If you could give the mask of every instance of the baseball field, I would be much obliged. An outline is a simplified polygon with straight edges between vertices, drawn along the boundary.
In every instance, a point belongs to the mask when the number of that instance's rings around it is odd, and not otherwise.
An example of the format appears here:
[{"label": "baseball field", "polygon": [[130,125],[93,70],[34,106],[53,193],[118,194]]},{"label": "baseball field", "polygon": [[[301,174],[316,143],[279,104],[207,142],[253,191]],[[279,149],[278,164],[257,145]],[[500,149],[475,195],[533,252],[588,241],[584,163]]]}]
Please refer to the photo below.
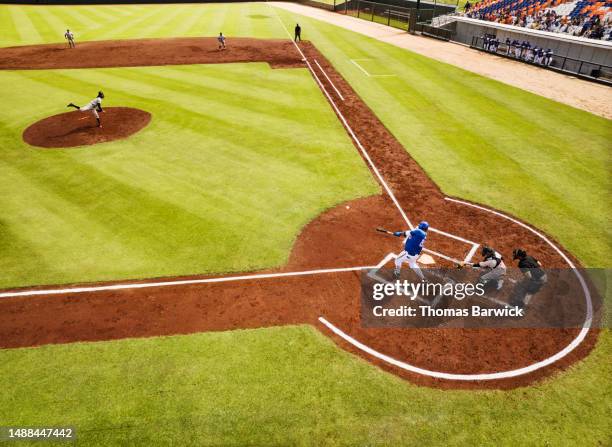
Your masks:
[{"label": "baseball field", "polygon": [[[468,329],[379,330],[359,327],[359,270],[383,265],[389,252],[398,251],[398,240],[381,237],[372,230],[380,225],[397,231],[424,218],[433,226],[427,248],[440,265],[472,256],[480,245],[493,245],[509,256],[519,243],[551,267],[608,267],[611,245],[610,175],[612,128],[610,120],[267,3],[41,6],[0,5],[0,325],[0,426],[72,426],[83,445],[607,445],[611,440],[612,340],[607,329],[520,329],[516,331]],[[104,93],[99,130],[92,114],[66,109],[67,103],[86,105],[101,89]],[[76,48],[68,49],[63,37],[67,27],[76,34]],[[293,27],[300,22],[304,43],[292,44]],[[218,50],[218,33],[226,35],[226,50]]]}]

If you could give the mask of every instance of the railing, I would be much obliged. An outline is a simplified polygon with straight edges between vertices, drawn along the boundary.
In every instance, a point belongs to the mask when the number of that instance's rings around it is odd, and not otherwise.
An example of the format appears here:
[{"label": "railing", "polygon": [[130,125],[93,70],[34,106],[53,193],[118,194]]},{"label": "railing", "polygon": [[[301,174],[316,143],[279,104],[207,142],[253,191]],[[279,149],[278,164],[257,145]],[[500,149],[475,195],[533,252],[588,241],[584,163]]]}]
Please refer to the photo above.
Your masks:
[{"label": "railing", "polygon": [[473,36],[470,47],[512,59],[519,60],[523,62],[549,69],[597,81],[605,84],[612,85],[612,66],[605,65],[572,58],[565,56],[553,55],[549,60],[545,58],[539,63],[535,62],[531,57],[530,50],[524,50],[519,46],[507,45],[501,41],[495,52],[484,48],[484,38],[480,36]]},{"label": "railing", "polygon": [[455,20],[455,15],[456,17],[457,13],[450,13],[452,14],[447,14],[439,16],[434,17],[432,20],[431,25],[434,27],[441,27]]},{"label": "railing", "polygon": [[392,27],[407,31],[411,28],[410,24],[415,18],[414,14],[416,10],[388,4],[372,2],[364,0],[350,0],[342,3],[338,3],[335,7],[336,12],[383,24]]},{"label": "railing", "polygon": [[[422,0],[418,2],[414,0],[383,0],[384,2],[364,0],[294,0],[298,2],[320,8],[325,9],[379,23],[407,31],[414,31],[417,22],[429,24],[436,16],[443,16],[454,13],[458,4],[458,0]],[[411,19],[415,23],[410,26]]]},{"label": "railing", "polygon": [[451,40],[453,33],[451,30],[423,24],[420,30],[423,35],[447,41]]}]

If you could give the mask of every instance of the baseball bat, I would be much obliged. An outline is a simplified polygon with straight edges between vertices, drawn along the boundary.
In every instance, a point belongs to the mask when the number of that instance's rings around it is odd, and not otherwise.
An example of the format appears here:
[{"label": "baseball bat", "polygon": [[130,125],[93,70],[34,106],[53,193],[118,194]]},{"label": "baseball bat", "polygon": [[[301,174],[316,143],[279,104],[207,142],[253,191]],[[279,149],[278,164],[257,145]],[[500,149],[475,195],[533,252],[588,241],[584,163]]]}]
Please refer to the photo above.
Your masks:
[{"label": "baseball bat", "polygon": [[384,229],[380,227],[378,227],[377,226],[376,231],[379,232],[387,234],[393,235],[395,234],[391,231]]}]

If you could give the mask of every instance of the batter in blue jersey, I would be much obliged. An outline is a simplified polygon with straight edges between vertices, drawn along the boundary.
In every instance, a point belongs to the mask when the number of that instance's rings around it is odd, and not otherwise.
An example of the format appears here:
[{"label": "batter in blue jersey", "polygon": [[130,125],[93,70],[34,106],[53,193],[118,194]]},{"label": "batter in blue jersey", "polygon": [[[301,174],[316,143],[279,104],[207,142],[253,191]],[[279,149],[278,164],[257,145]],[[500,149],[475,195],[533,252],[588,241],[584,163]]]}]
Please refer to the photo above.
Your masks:
[{"label": "batter in blue jersey", "polygon": [[398,256],[395,261],[395,268],[394,273],[397,279],[399,278],[402,264],[407,263],[415,272],[419,276],[421,280],[425,280],[425,278],[417,263],[417,260],[423,248],[426,238],[429,225],[427,221],[421,221],[416,229],[408,231],[399,231],[394,233],[395,236],[400,237],[405,237],[404,245],[404,249]]}]

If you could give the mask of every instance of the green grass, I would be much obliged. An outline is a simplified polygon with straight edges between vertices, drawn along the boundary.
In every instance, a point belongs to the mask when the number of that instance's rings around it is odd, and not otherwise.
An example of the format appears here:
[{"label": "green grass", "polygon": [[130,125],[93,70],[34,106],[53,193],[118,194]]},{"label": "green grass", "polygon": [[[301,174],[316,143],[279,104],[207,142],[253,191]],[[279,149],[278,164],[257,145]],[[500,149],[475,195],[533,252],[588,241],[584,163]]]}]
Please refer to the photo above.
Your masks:
[{"label": "green grass", "polygon": [[381,445],[515,446],[520,445],[605,445],[609,440],[611,403],[610,388],[602,388],[601,377],[611,377],[612,339],[605,338],[596,354],[549,383],[512,391],[443,391],[413,386],[338,349],[331,341],[309,326],[289,327],[95,343],[84,343],[0,351],[0,420],[3,425],[75,425],[80,445],[326,445],[330,446]]},{"label": "green grass", "polygon": [[[0,122],[4,123],[0,139],[0,206],[4,211],[0,221],[0,286],[27,285],[162,276],[206,272],[244,271],[284,264],[301,227],[331,206],[349,199],[377,193],[379,189],[306,69],[274,70],[264,63],[220,65],[81,70],[0,72],[0,95],[6,103],[20,106],[0,109]],[[31,123],[51,114],[63,112],[68,102],[85,103],[100,87],[106,92],[106,105],[134,106],[152,112],[152,123],[143,131],[126,140],[76,149],[44,150],[33,148],[21,141],[21,131]]]},{"label": "green grass", "polygon": [[[612,337],[605,331],[592,355],[566,372],[530,388],[504,392],[444,391],[415,387],[343,352],[311,328],[293,327],[0,351],[0,424],[75,424],[83,445],[106,445],[245,445],[605,445],[609,443]],[[214,126],[239,131],[230,118],[199,107],[201,102],[235,110],[234,93],[259,95],[261,78],[279,77],[292,86],[265,93],[265,111],[278,116],[283,98],[303,99],[300,92],[309,91],[307,107],[316,108],[328,134],[337,139],[335,153],[358,165],[333,116],[304,71],[271,71],[262,66],[234,65],[230,67],[169,67],[162,69],[92,70],[76,77],[77,71],[0,73],[2,103],[13,105],[0,110],[0,183],[2,268],[13,276],[41,277],[54,261],[31,244],[61,244],[68,249],[83,238],[118,240],[118,248],[132,240],[112,220],[123,215],[111,214],[96,222],[97,211],[108,207],[104,200],[92,200],[71,185],[87,188],[90,197],[111,199],[129,212],[131,198],[165,194],[163,207],[153,200],[155,217],[160,210],[179,210],[177,223],[199,222],[202,204],[220,197],[199,198],[191,190],[190,182],[215,182],[198,178],[198,169],[209,172],[202,159],[223,150],[224,159],[209,162],[244,166],[232,150],[237,144],[246,160],[270,159],[264,147],[245,149],[241,139],[215,131]],[[513,213],[551,233],[589,266],[610,266],[607,256],[610,248],[609,178],[611,129],[609,121],[329,25],[278,10],[288,28],[299,20],[305,37],[316,43],[445,192],[479,201]],[[226,4],[218,5],[38,7],[0,6],[0,46],[62,41],[64,22],[82,39],[225,34],[229,36],[286,37],[271,10],[262,4]],[[75,100],[90,99],[85,92],[96,88],[100,80],[116,82],[112,96],[129,105],[160,111],[149,128],[124,143],[121,150],[105,144],[96,149],[44,152],[21,147],[12,136],[29,121],[47,115],[49,107],[59,107],[66,95]],[[360,176],[361,167],[340,180],[331,160],[312,147],[306,154],[275,152],[284,173],[315,166],[326,172],[309,174],[331,181],[333,191],[352,185],[354,193],[371,188],[370,180],[356,187],[349,177]],[[394,72],[398,78],[366,78],[348,59],[367,58],[380,64],[380,72]],[[173,144],[172,129],[181,129],[181,138],[198,143],[201,152]],[[179,182],[167,180],[168,159],[187,176]],[[31,204],[43,204],[49,226],[21,230],[36,223],[41,209]],[[158,229],[172,243],[185,242],[186,233]],[[158,131],[165,145],[143,145],[152,129]],[[80,259],[81,265],[54,268],[88,272],[97,267]],[[141,251],[143,234],[128,244],[129,254]],[[20,214],[19,233],[7,232],[6,219],[16,224],[14,214]],[[249,135],[273,142],[275,134],[250,130]],[[302,189],[303,185],[291,183],[279,201]],[[147,216],[133,215],[133,226],[146,228]],[[229,149],[220,144],[211,149],[200,142],[232,141]],[[240,89],[246,74],[256,91]],[[23,191],[11,184],[16,178],[29,187]],[[15,264],[5,260],[9,243]],[[178,200],[189,191],[194,203]],[[200,85],[214,85],[213,97]],[[308,132],[312,125],[306,122],[299,131]],[[67,237],[63,225],[77,232]],[[295,203],[295,213],[301,214],[302,203]],[[166,268],[169,262],[159,258],[159,267]],[[286,218],[299,227],[296,215]],[[167,105],[181,103],[179,111]],[[92,177],[94,186],[82,184]],[[239,212],[253,212],[243,205]],[[186,87],[192,95],[180,94]]]}]

